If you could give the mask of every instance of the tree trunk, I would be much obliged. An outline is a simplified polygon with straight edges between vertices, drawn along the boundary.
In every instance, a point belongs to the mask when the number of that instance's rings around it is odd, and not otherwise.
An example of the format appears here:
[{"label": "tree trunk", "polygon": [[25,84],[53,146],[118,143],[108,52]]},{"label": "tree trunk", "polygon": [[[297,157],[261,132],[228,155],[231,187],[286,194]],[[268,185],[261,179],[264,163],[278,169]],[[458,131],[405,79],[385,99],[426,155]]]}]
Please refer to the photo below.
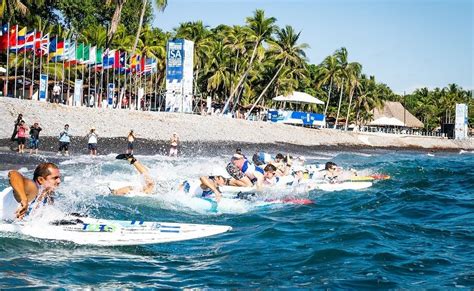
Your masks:
[{"label": "tree trunk", "polygon": [[344,78],[341,86],[341,88],[339,102],[338,107],[335,123],[334,128],[337,128],[338,116],[339,118],[340,110],[341,106],[342,98],[344,83]]},{"label": "tree trunk", "polygon": [[139,25],[137,29],[137,32],[132,51],[131,55],[134,55],[135,53],[139,38],[141,31],[142,26],[143,24],[143,20],[146,9],[147,4],[147,0],[143,0],[142,3],[143,6],[141,12],[139,23]]},{"label": "tree trunk", "polygon": [[260,40],[257,40],[255,44],[252,55],[250,60],[249,65],[247,69],[240,79],[238,83],[231,93],[231,94],[228,98],[223,109],[223,111],[224,113],[227,109],[231,99],[232,100],[239,87],[240,87],[250,71],[251,68],[256,55],[257,49],[260,42]]},{"label": "tree trunk", "polygon": [[352,100],[353,95],[355,87],[354,89],[354,87],[350,89],[349,102],[349,104],[346,118],[345,127],[345,131],[347,131],[348,127],[348,123],[349,119],[351,106]]},{"label": "tree trunk", "polygon": [[253,105],[250,110],[248,115],[247,116],[246,118],[247,120],[250,115],[250,114],[254,108],[258,103],[262,97],[266,92],[270,86],[274,81],[277,77],[284,66],[286,62],[286,57],[283,62],[280,66],[280,67],[273,77],[261,93],[257,100]]},{"label": "tree trunk", "polygon": [[332,86],[333,80],[333,76],[331,76],[330,85],[328,96],[328,99],[325,107],[324,114],[323,114],[325,119],[326,117],[326,116],[330,100],[331,96]]},{"label": "tree trunk", "polygon": [[117,3],[111,22],[109,30],[107,33],[107,43],[109,43],[112,39],[113,36],[117,30],[118,26],[120,22],[121,16],[121,12],[126,1],[127,0],[118,0]]}]

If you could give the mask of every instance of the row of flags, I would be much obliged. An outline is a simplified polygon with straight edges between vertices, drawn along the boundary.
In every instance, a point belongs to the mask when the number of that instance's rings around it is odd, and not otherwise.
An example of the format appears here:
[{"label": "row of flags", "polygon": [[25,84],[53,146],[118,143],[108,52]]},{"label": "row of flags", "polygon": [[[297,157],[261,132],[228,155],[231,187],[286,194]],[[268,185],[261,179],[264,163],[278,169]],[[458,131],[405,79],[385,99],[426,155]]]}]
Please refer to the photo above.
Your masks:
[{"label": "row of flags", "polygon": [[63,62],[67,66],[78,64],[94,66],[95,70],[106,69],[115,69],[120,73],[130,73],[141,74],[155,72],[157,71],[157,61],[158,60],[137,54],[130,56],[127,62],[127,53],[117,50],[112,50],[99,48],[90,44],[78,43],[74,41],[44,34],[40,31],[27,31],[27,28],[18,29],[18,25],[12,26],[5,24],[1,26],[0,45],[0,51],[8,51],[16,53],[32,51],[38,56],[47,56],[51,62]]}]

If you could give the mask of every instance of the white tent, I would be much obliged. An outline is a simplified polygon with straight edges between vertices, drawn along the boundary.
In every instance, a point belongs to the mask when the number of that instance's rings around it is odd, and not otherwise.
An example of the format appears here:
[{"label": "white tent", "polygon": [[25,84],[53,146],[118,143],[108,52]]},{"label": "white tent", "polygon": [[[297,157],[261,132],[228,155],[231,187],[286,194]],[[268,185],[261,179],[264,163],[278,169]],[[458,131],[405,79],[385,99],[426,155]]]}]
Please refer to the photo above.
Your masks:
[{"label": "white tent", "polygon": [[293,93],[287,96],[283,96],[281,95],[274,98],[273,97],[273,101],[285,102],[296,103],[301,103],[320,104],[324,104],[324,102],[315,97],[312,96],[308,94],[307,93],[294,91]]},{"label": "white tent", "polygon": [[382,126],[404,126],[404,123],[398,119],[393,117],[384,117],[386,116],[379,118],[369,123],[369,125]]}]

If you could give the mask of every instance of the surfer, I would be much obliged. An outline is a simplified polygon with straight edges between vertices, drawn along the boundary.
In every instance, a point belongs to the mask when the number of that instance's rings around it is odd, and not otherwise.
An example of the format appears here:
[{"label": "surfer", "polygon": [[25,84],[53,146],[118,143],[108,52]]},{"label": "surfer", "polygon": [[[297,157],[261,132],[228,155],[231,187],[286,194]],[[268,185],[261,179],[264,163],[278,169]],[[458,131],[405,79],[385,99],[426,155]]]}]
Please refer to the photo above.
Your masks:
[{"label": "surfer", "polygon": [[213,194],[214,194],[217,202],[220,202],[222,195],[219,190],[219,186],[230,185],[230,179],[224,177],[220,175],[215,176],[200,176],[199,180],[191,181],[187,181],[187,180],[183,182],[178,186],[178,190],[198,197],[207,198]]},{"label": "surfer", "polygon": [[41,163],[35,169],[32,180],[25,177],[19,172],[15,170],[9,171],[8,176],[11,187],[4,189],[0,194],[0,219],[9,221],[23,218],[42,205],[51,204],[54,202],[53,196],[54,190],[60,185],[61,179],[59,168],[54,163]]},{"label": "surfer", "polygon": [[148,194],[152,194],[154,190],[155,186],[155,182],[149,174],[148,169],[137,160],[133,155],[129,154],[120,154],[116,156],[116,159],[127,160],[130,164],[134,166],[137,171],[143,176],[144,180],[144,184],[141,188],[137,188],[132,186],[127,186],[115,189],[110,189],[112,194],[117,195],[125,195],[130,193],[134,191],[140,192]]}]

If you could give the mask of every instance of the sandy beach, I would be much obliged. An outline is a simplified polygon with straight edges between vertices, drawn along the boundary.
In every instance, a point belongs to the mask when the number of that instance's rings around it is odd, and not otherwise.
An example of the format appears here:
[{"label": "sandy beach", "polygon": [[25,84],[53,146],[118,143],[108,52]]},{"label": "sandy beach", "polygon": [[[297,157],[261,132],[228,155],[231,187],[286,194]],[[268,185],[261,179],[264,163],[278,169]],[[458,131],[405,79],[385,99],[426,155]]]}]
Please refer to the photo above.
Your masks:
[{"label": "sandy beach", "polygon": [[72,143],[78,142],[84,145],[81,149],[85,149],[85,136],[91,127],[95,127],[98,134],[102,139],[98,141],[111,151],[116,152],[118,147],[125,147],[125,138],[130,129],[134,130],[143,147],[153,147],[152,151],[162,152],[166,150],[166,143],[174,131],[178,133],[184,148],[188,147],[190,151],[195,150],[196,146],[202,144],[217,148],[224,146],[254,145],[255,148],[271,146],[280,147],[292,146],[318,149],[327,148],[336,150],[340,148],[371,149],[401,149],[442,150],[453,151],[474,149],[474,142],[472,138],[463,141],[436,137],[397,135],[381,133],[344,132],[339,130],[306,128],[260,121],[249,121],[219,116],[206,116],[161,112],[147,112],[127,110],[75,107],[46,103],[36,101],[7,98],[0,98],[0,120],[3,125],[0,129],[0,146],[7,147],[13,128],[14,122],[18,114],[22,113],[28,126],[38,121],[43,130],[41,133],[42,141],[46,141],[46,146],[42,149],[55,148],[58,134],[67,122],[70,126],[70,132],[75,138]]}]

